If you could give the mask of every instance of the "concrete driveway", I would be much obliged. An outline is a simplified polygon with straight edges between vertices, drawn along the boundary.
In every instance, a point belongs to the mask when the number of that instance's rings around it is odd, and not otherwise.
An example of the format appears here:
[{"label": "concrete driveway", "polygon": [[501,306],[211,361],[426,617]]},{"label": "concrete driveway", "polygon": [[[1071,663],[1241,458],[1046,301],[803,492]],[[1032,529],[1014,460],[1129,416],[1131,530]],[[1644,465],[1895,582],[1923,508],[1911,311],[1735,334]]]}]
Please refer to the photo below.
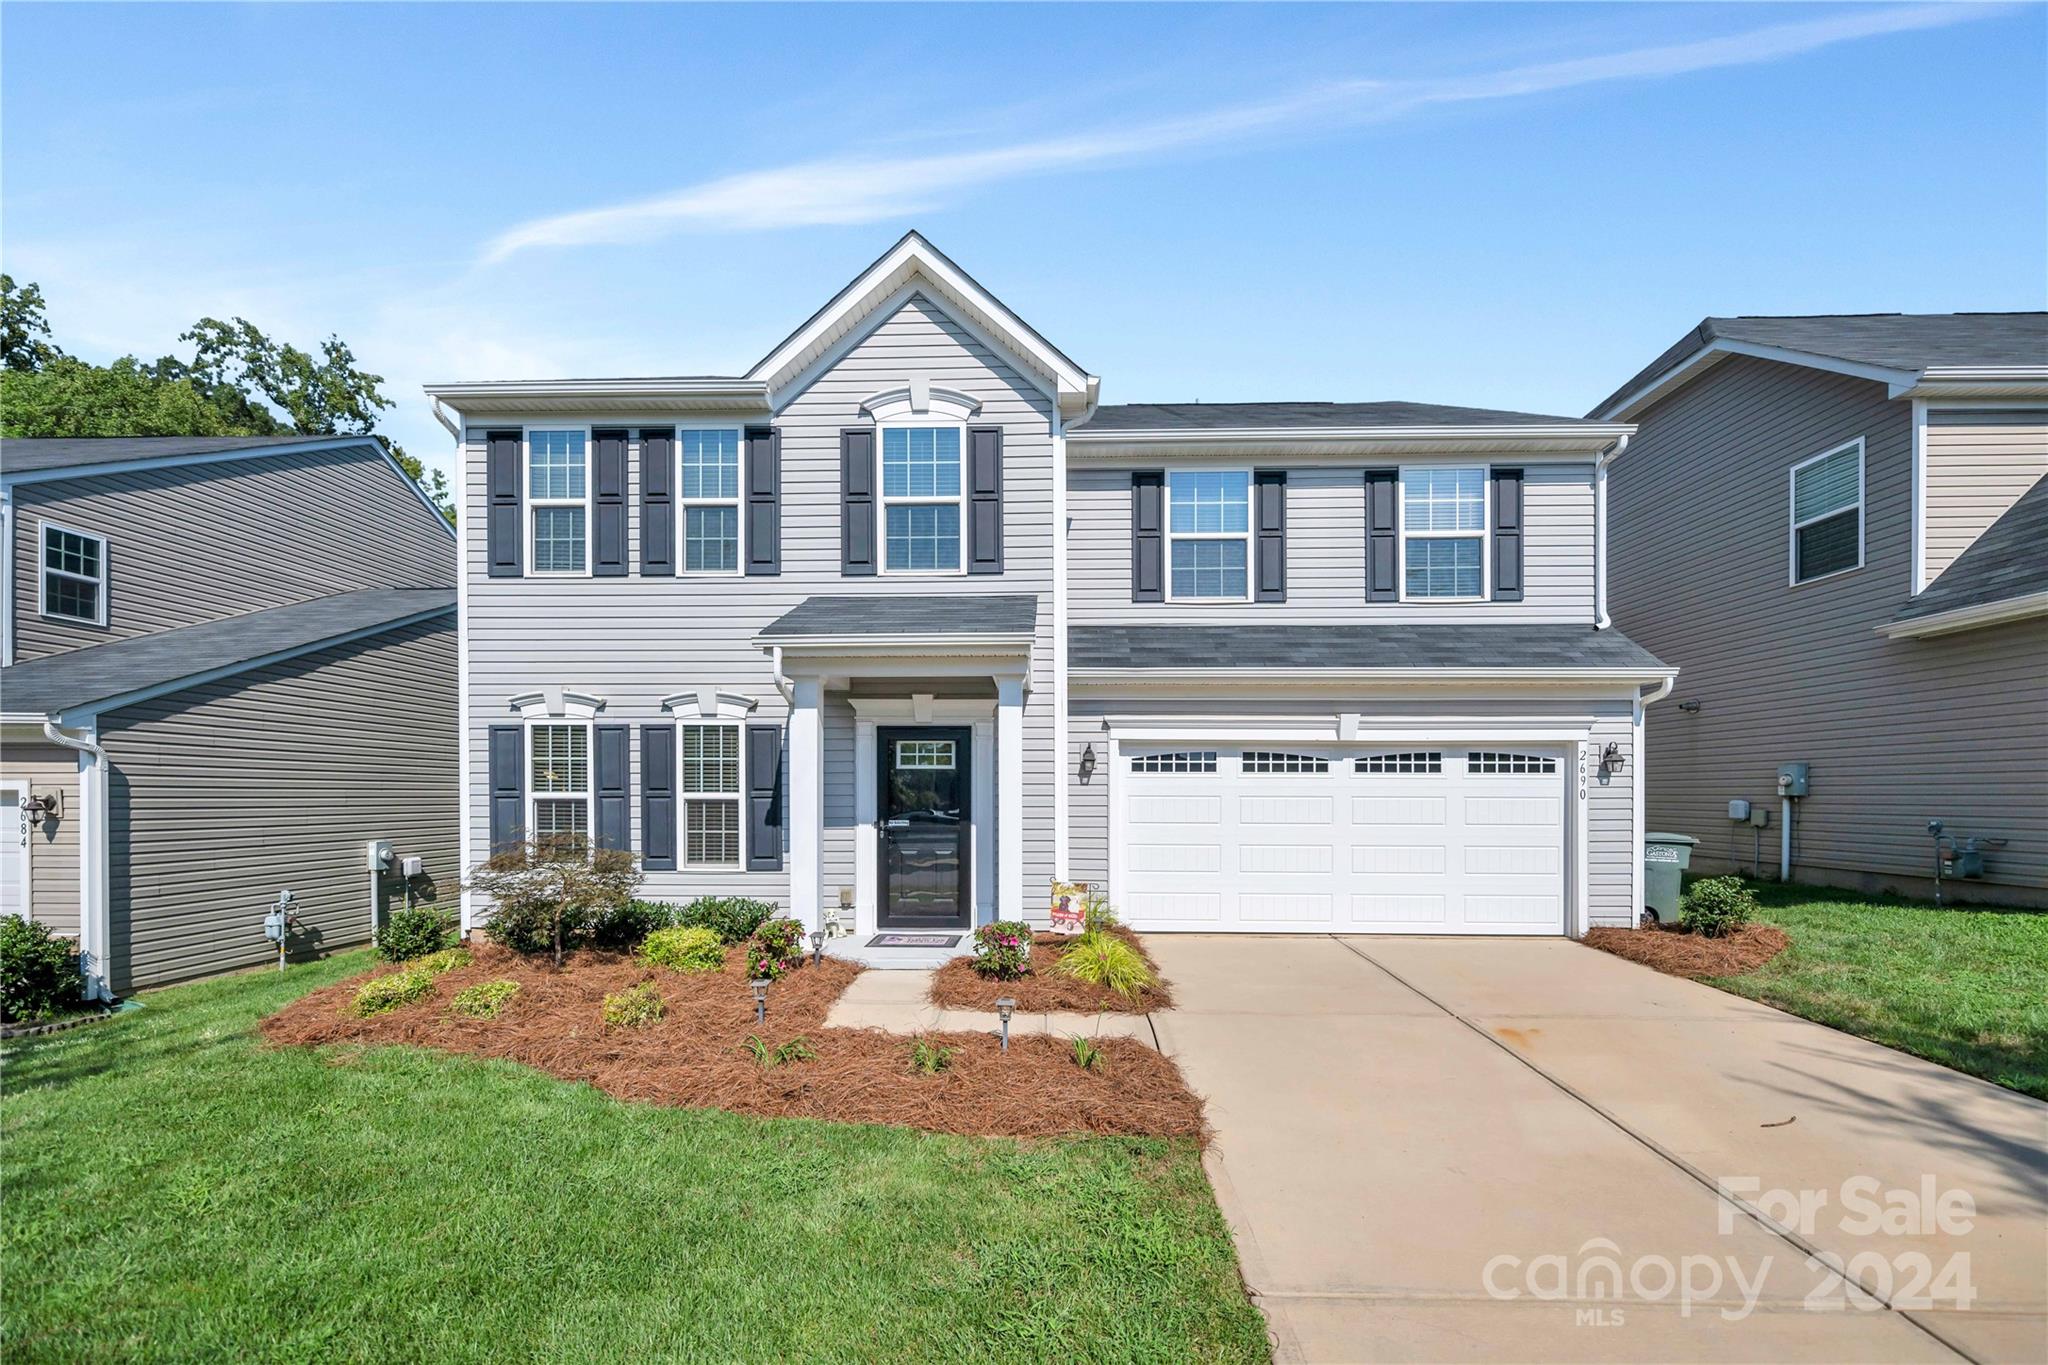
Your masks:
[{"label": "concrete driveway", "polygon": [[2048,1358],[2048,1105],[1690,982],[1664,976],[1569,941],[1152,936],[1146,942],[1174,986],[1178,1008],[1153,1017],[1162,1042],[1207,1101],[1217,1135],[1209,1170],[1282,1360],[1509,1360],[2040,1361]]}]

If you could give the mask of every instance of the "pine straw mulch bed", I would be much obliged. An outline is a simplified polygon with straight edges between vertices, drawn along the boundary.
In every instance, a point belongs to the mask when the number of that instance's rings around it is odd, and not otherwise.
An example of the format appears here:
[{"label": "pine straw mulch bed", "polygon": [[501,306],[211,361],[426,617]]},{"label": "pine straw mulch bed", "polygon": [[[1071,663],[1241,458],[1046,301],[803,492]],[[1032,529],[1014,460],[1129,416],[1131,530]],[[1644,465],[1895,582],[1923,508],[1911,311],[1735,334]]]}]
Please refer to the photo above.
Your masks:
[{"label": "pine straw mulch bed", "polygon": [[974,970],[971,957],[954,958],[935,973],[929,999],[940,1008],[992,1011],[998,998],[1014,998],[1020,1012],[1145,1013],[1172,1008],[1171,988],[1136,934],[1120,925],[1107,931],[1127,941],[1138,951],[1154,974],[1154,985],[1142,989],[1134,1000],[1102,986],[1062,976],[1050,970],[1074,936],[1039,932],[1034,934],[1028,976],[1014,982],[985,979]]},{"label": "pine straw mulch bed", "polygon": [[[822,1028],[827,1011],[861,968],[835,959],[801,967],[769,988],[767,1026],[758,1029],[741,949],[730,951],[724,971],[689,974],[645,968],[623,954],[576,952],[562,972],[493,944],[473,945],[474,963],[437,978],[429,998],[364,1020],[346,1013],[360,985],[389,967],[310,993],[261,1023],[262,1034],[273,1045],[406,1044],[524,1063],[564,1080],[587,1082],[617,1098],[684,1107],[713,1107],[750,1115],[899,1125],[952,1134],[1044,1137],[1071,1134],[1207,1137],[1201,1106],[1170,1060],[1134,1040],[1104,1039],[1097,1069],[1080,1069],[1067,1042],[1040,1036],[1014,1038],[1005,1056],[992,1035],[929,1035],[930,1040],[959,1050],[936,1076],[912,1071],[909,1038],[877,1031]],[[655,982],[666,1005],[666,1017],[645,1028],[605,1030],[600,1014],[603,996],[646,981]],[[449,1002],[466,986],[502,977],[522,987],[496,1020],[451,1015]],[[756,1032],[771,1048],[801,1035],[819,1056],[764,1070],[746,1046]]]},{"label": "pine straw mulch bed", "polygon": [[1772,925],[1751,922],[1724,938],[1707,938],[1673,928],[1647,927],[1632,929],[1605,927],[1589,929],[1584,943],[1671,975],[1692,978],[1732,976],[1755,971],[1790,946],[1786,933]]}]

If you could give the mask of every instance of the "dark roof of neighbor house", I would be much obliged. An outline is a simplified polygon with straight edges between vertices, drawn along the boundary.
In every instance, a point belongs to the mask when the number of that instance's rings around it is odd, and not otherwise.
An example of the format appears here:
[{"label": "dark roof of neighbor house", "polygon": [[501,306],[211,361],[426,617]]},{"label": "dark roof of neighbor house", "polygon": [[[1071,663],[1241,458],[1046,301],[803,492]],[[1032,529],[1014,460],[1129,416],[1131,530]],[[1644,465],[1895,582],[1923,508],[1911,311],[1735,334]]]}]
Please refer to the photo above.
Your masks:
[{"label": "dark roof of neighbor house", "polygon": [[1897,623],[2048,591],[2048,476],[2044,476],[1923,590],[1891,618]]},{"label": "dark roof of neighbor house", "polygon": [[1243,403],[1143,403],[1100,406],[1084,425],[1072,428],[1070,434],[1134,430],[1207,429],[1370,428],[1377,427],[1522,425],[1531,423],[1576,425],[1588,419],[1499,410],[1396,401],[1368,402],[1299,401]]},{"label": "dark roof of neighbor house", "polygon": [[256,661],[456,609],[454,588],[387,588],[360,590],[120,640],[27,661],[0,670],[0,713],[52,715]]},{"label": "dark roof of neighbor house", "polygon": [[1623,669],[1662,670],[1666,665],[1618,631],[1583,625],[1414,624],[1225,625],[1221,626],[1143,625],[1074,627],[1070,631],[1069,666],[1076,669],[1193,670],[1233,669]]},{"label": "dark roof of neighbor house", "polygon": [[0,474],[17,474],[59,469],[81,468],[147,459],[175,458],[230,452],[245,449],[279,449],[353,439],[375,445],[375,437],[319,436],[228,436],[196,437],[174,436],[78,438],[23,438],[0,441]]},{"label": "dark roof of neighbor house", "polygon": [[868,595],[811,597],[760,631],[757,639],[799,639],[820,637],[948,635],[1027,635],[1036,628],[1037,595],[961,592],[941,596]]},{"label": "dark roof of neighbor house", "polygon": [[1719,340],[1767,346],[1841,361],[1904,371],[1918,371],[1931,366],[1971,366],[2048,365],[2048,312],[1890,314],[1708,317],[1593,408],[1592,414],[1604,413],[1633,392],[1674,369],[1698,351]]}]

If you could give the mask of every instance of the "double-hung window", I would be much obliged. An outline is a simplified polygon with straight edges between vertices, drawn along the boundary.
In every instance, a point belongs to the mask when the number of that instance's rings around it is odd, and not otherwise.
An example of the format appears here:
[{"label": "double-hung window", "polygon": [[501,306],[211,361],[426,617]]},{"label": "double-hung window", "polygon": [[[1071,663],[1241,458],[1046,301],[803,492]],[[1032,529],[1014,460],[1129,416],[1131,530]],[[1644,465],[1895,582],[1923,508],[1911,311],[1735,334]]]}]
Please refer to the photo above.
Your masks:
[{"label": "double-hung window", "polygon": [[882,510],[886,573],[950,573],[962,570],[962,429],[956,426],[906,427],[882,427]]},{"label": "double-hung window", "polygon": [[1430,468],[1407,468],[1402,471],[1401,525],[1403,558],[1403,597],[1407,599],[1479,599],[1484,597],[1487,517],[1486,502],[1487,471],[1483,468]]},{"label": "double-hung window", "polygon": [[1249,470],[1186,470],[1169,472],[1167,529],[1169,546],[1168,599],[1241,601],[1248,599],[1251,476]]},{"label": "double-hung window", "polygon": [[741,730],[734,724],[682,724],[679,735],[684,823],[684,861],[689,867],[737,867],[741,865]]},{"label": "double-hung window", "polygon": [[533,840],[587,839],[590,833],[592,791],[590,753],[591,735],[589,725],[578,723],[555,723],[530,726],[530,809],[528,825]]},{"label": "double-hung window", "polygon": [[736,429],[684,430],[680,433],[680,480],[684,547],[683,570],[689,573],[736,573],[740,565],[740,432]]},{"label": "double-hung window", "polygon": [[1861,567],[1863,559],[1864,446],[1860,438],[1794,465],[1791,472],[1790,581],[1794,585]]},{"label": "double-hung window", "polygon": [[107,544],[105,538],[47,523],[42,526],[41,614],[49,618],[95,625],[106,625]]},{"label": "double-hung window", "polygon": [[528,489],[532,574],[579,575],[587,572],[588,535],[588,432],[578,429],[532,429],[527,432]]}]

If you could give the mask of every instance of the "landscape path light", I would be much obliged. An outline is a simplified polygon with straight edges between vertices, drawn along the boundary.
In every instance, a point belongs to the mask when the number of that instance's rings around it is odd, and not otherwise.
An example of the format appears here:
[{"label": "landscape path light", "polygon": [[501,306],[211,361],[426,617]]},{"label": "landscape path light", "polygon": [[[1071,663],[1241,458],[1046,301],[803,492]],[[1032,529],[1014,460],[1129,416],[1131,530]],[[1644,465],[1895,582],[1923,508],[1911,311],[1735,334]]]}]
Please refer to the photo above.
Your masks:
[{"label": "landscape path light", "polygon": [[756,1006],[757,1018],[757,1025],[765,1023],[765,1004],[771,979],[764,977],[750,981]]},{"label": "landscape path light", "polygon": [[1012,997],[1001,997],[994,1002],[1001,1022],[1001,1039],[1000,1050],[1007,1053],[1011,1017],[1017,1002]]},{"label": "landscape path light", "polygon": [[813,951],[813,966],[821,965],[822,955],[822,946],[826,936],[824,930],[820,928],[811,932],[809,936]]}]

